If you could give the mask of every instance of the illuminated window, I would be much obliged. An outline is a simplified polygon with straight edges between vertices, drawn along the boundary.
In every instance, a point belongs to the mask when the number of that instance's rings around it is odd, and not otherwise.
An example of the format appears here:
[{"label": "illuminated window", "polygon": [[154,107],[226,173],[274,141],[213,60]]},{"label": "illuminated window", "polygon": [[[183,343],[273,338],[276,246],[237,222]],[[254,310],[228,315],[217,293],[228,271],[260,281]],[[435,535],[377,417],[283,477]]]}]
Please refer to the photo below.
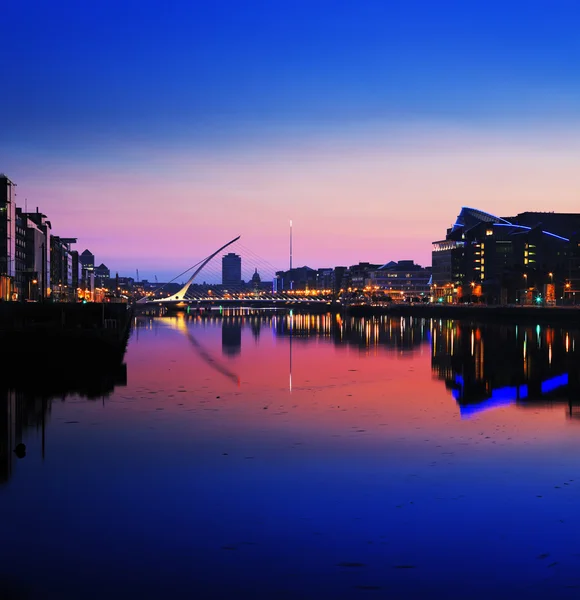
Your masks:
[{"label": "illuminated window", "polygon": [[493,235],[493,230],[491,229],[487,229],[486,232],[486,236],[490,236]]}]

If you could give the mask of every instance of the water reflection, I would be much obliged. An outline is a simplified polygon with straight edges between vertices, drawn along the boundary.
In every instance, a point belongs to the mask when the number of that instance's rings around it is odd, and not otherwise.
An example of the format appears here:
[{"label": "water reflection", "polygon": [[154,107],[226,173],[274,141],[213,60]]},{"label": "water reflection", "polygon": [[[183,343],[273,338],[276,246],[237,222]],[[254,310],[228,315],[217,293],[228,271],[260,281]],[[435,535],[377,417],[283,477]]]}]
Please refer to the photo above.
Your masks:
[{"label": "water reflection", "polygon": [[[406,598],[442,597],[451,600],[499,598],[571,598],[577,596],[580,528],[577,456],[580,438],[563,414],[574,414],[578,387],[577,332],[563,328],[509,327],[404,318],[352,319],[339,315],[263,314],[239,311],[138,320],[127,352],[127,386],[117,388],[105,403],[86,401],[77,385],[74,397],[58,403],[41,385],[25,398],[23,383],[6,388],[0,415],[3,480],[0,497],[3,520],[0,582],[27,585],[28,597],[43,600],[161,597],[346,599],[366,596]],[[101,373],[92,362],[84,376],[90,379]],[[489,411],[500,400],[511,404]]]},{"label": "water reflection", "polygon": [[338,346],[347,345],[364,349],[380,346],[406,352],[411,351],[431,340],[430,319],[409,317],[393,318],[386,316],[371,319],[359,318],[345,318],[338,314],[317,314],[313,315],[298,313],[264,313],[258,310],[246,309],[232,309],[194,315],[180,314],[162,319],[144,317],[137,319],[135,323],[136,329],[152,329],[164,325],[183,331],[191,330],[194,325],[200,327],[221,327],[222,343],[222,353],[226,356],[236,356],[242,352],[242,330],[249,329],[257,342],[264,329],[269,329],[278,337],[292,337],[295,341],[307,341],[313,339],[324,339]]},{"label": "water reflection", "polygon": [[[285,313],[265,314],[250,310],[232,310],[199,315],[171,317],[164,320],[169,326],[179,329],[191,339],[195,327],[221,327],[222,354],[231,359],[242,353],[242,331],[248,328],[257,342],[264,330],[269,329],[275,337],[288,339],[289,345],[289,387],[292,388],[292,343],[326,342],[337,347],[353,347],[365,352],[373,349],[410,355],[421,347],[430,348],[433,373],[444,383],[459,407],[461,417],[469,417],[481,411],[511,404],[524,408],[565,404],[569,419],[580,419],[580,410],[577,405],[580,398],[580,362],[577,330],[546,326],[488,324],[407,317],[349,318],[336,314],[316,315]],[[224,374],[239,383],[239,376],[197,347],[201,356]],[[162,322],[149,319],[139,326],[151,327]]]},{"label": "water reflection", "polygon": [[578,331],[546,326],[473,324],[448,321],[434,321],[432,325],[433,336],[432,351],[432,366],[439,379],[443,380],[458,404],[462,415],[469,416],[483,410],[513,404],[523,408],[535,408],[557,404],[566,404],[569,418],[578,419],[580,415],[577,407],[580,397]]},{"label": "water reflection", "polygon": [[44,459],[46,442],[46,427],[50,417],[53,400],[63,401],[70,396],[102,401],[111,395],[116,388],[128,385],[126,364],[110,360],[105,356],[102,360],[78,361],[68,360],[64,357],[49,358],[42,364],[33,366],[33,373],[25,376],[13,365],[4,364],[4,370],[0,379],[0,484],[5,483],[10,479],[15,461],[26,457],[26,435],[29,430],[41,432],[41,452]]}]

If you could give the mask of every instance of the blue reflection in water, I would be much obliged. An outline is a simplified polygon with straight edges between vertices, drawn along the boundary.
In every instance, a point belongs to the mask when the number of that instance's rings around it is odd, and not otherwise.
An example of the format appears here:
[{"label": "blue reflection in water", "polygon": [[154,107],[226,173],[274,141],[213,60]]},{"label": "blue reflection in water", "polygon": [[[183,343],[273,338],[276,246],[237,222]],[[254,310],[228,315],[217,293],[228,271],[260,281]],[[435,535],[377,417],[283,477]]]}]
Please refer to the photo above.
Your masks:
[{"label": "blue reflection in water", "polygon": [[[241,332],[239,348],[217,370],[213,362],[225,342],[220,321],[188,322],[184,332],[171,321],[158,321],[133,338],[127,353],[127,382],[103,402],[87,401],[75,396],[51,403],[43,439],[32,407],[20,432],[28,448],[25,460],[2,454],[12,466],[0,490],[1,533],[0,590],[40,599],[161,598],[422,598],[577,598],[580,581],[580,503],[579,432],[567,419],[543,421],[541,412],[489,413],[481,420],[476,412],[494,406],[505,406],[530,396],[531,384],[497,385],[506,375],[505,361],[494,361],[476,373],[492,387],[481,402],[459,407],[462,419],[442,382],[431,378],[432,358],[412,337],[389,338],[387,322],[376,334],[383,343],[366,352],[364,327],[344,325],[340,338],[305,331],[311,324],[293,315],[293,394],[286,387],[290,339],[286,327],[276,325],[275,336],[256,336],[247,322],[232,322]],[[474,378],[452,375],[454,369],[470,372],[472,359],[454,354],[455,364],[442,369],[455,385],[458,401]],[[541,394],[572,384],[566,374],[542,379]],[[18,436],[17,427],[2,414],[2,430]],[[491,328],[481,336],[488,346],[502,331]],[[18,398],[6,392],[6,406],[17,406]],[[533,368],[541,367],[539,354]],[[46,441],[45,460],[40,449]]]},{"label": "blue reflection in water", "polygon": [[[509,405],[526,398],[528,394],[528,386],[524,384],[519,386],[510,386],[493,390],[489,398],[477,404],[467,405],[460,405],[460,412],[463,417],[469,417],[486,410]],[[461,397],[458,395],[454,398],[458,399]]]},{"label": "blue reflection in water", "polygon": [[567,386],[569,382],[569,377],[567,373],[566,373],[556,376],[541,382],[541,393],[546,394],[555,390],[560,387]]}]

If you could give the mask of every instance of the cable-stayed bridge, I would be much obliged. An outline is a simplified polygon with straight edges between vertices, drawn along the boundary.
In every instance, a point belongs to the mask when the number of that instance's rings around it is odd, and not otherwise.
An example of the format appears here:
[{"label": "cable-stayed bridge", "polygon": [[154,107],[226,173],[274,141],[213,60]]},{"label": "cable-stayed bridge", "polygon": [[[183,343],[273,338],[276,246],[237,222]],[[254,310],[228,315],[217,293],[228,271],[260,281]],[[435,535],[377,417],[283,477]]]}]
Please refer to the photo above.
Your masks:
[{"label": "cable-stayed bridge", "polygon": [[[189,307],[230,306],[266,307],[289,306],[298,304],[307,307],[327,307],[336,300],[330,290],[297,290],[273,291],[270,286],[266,289],[255,276],[259,275],[262,280],[273,281],[277,269],[239,242],[241,236],[237,236],[185,271],[181,273],[168,283],[161,286],[150,295],[137,301],[137,305],[158,306],[176,310],[185,310]],[[226,249],[239,255],[242,260],[242,278],[253,283],[228,285],[212,283],[222,281],[221,255]],[[187,281],[177,292],[169,294],[164,288],[189,274]]]}]

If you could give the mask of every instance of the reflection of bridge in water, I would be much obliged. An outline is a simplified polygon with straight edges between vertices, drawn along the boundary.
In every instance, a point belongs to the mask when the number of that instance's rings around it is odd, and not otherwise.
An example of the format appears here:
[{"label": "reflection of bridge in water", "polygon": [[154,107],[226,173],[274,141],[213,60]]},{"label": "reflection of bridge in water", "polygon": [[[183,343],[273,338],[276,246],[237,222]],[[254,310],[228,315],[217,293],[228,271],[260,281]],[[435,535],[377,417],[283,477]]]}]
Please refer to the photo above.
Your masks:
[{"label": "reflection of bridge in water", "polygon": [[399,353],[409,353],[430,341],[429,320],[425,319],[378,317],[380,318],[364,319],[353,317],[344,317],[338,313],[311,314],[291,311],[280,312],[255,309],[225,308],[221,311],[215,311],[166,317],[171,326],[184,332],[188,330],[188,323],[199,322],[220,326],[228,332],[222,336],[223,354],[228,355],[238,354],[240,350],[242,329],[250,328],[254,338],[258,340],[263,330],[270,330],[278,337],[292,338],[296,343],[307,343],[309,339],[321,338],[337,346],[350,346],[364,350],[378,348]]},{"label": "reflection of bridge in water", "polygon": [[266,329],[299,345],[314,339],[323,340],[338,347],[355,347],[364,352],[379,350],[400,355],[411,355],[425,345],[430,348],[432,369],[445,384],[458,405],[462,416],[467,417],[488,409],[510,405],[526,408],[548,407],[558,404],[566,405],[568,417],[580,420],[580,332],[570,329],[534,326],[485,324],[421,318],[380,316],[371,318],[344,317],[338,313],[317,314],[265,313],[258,310],[232,309],[184,317],[181,321],[185,329],[189,320],[198,320],[222,327],[222,349],[225,356],[233,356],[242,352],[242,329],[249,328],[256,339]]}]

